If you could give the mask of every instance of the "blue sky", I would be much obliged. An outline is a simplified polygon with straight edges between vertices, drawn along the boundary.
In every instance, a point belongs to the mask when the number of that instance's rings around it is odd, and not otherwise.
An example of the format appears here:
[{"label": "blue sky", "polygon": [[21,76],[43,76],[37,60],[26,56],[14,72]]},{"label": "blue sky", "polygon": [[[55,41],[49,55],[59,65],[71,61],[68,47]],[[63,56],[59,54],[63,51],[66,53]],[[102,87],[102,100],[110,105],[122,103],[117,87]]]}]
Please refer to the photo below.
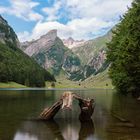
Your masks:
[{"label": "blue sky", "polygon": [[72,37],[79,40],[82,39],[91,39],[103,35],[115,25],[119,22],[119,17],[127,11],[127,7],[130,7],[132,0],[4,0],[0,2],[0,13],[8,22],[13,28],[17,34],[20,41],[30,40],[39,38],[42,35],[46,34],[49,30],[56,29],[58,30],[58,36],[61,38],[65,38]]}]

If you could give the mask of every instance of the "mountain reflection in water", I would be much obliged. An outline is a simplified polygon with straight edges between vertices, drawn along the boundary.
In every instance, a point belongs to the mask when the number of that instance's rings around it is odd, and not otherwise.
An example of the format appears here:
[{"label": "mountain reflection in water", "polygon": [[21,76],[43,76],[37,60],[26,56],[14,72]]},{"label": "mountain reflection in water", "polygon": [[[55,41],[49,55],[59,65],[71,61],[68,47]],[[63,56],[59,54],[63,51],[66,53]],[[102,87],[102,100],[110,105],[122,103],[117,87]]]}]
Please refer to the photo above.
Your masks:
[{"label": "mountain reflection in water", "polygon": [[[60,127],[60,125],[54,120],[48,122],[38,121],[25,121],[17,132],[14,137],[14,140],[87,140],[93,140],[94,138],[94,124],[92,120],[87,122],[82,122],[78,124],[77,123],[77,128],[76,125],[72,125],[77,122],[73,122],[72,123],[65,121],[66,122],[62,125],[65,127]],[[79,129],[79,124],[80,124],[80,128]]]}]

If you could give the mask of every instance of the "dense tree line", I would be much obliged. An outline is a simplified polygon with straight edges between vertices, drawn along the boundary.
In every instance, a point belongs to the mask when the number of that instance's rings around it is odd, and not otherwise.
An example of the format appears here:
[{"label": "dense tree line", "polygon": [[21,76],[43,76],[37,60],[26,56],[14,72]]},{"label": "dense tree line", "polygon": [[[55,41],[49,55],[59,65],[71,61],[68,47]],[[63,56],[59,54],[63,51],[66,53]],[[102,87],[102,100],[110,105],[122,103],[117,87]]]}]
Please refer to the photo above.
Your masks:
[{"label": "dense tree line", "polygon": [[18,47],[19,43],[17,37],[17,36],[14,31],[8,24],[6,20],[1,16],[0,17],[0,82],[6,82],[13,81],[27,86],[36,87],[44,87],[45,85],[45,81],[55,81],[55,78],[51,74],[41,67],[31,58],[22,52]]},{"label": "dense tree line", "polygon": [[39,66],[35,61],[25,54],[19,49],[17,48],[13,49],[13,47],[9,47],[1,43],[0,44],[0,82],[5,82],[12,81],[29,86],[34,87],[41,87],[45,86],[45,82],[46,80],[53,81],[56,79],[48,72],[44,69]]},{"label": "dense tree line", "polygon": [[109,71],[109,74],[112,79],[113,85],[115,85],[116,89],[124,93],[128,93],[130,92],[134,95],[136,95],[140,93],[140,1],[136,0],[132,3],[132,7],[128,9],[128,11],[122,18],[120,22],[116,27],[115,31],[113,31],[113,36],[112,41],[106,46],[108,46],[107,57],[111,64]]}]

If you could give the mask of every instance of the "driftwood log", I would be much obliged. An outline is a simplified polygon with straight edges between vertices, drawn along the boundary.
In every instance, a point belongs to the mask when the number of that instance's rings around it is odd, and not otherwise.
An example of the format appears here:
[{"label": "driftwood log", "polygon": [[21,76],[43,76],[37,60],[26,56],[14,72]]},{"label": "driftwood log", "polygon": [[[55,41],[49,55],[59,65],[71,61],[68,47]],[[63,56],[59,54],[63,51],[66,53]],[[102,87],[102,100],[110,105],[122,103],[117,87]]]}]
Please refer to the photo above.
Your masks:
[{"label": "driftwood log", "polygon": [[[81,110],[81,112],[79,116],[80,121],[86,122],[84,121],[90,121],[91,119],[91,117],[94,111],[95,104],[93,99],[84,99],[74,93],[70,92],[67,93],[65,92],[62,97],[62,98],[50,107],[49,108],[45,108],[41,113],[39,116],[39,119],[44,120],[52,120],[56,114],[60,109],[61,108],[63,109],[64,106],[63,103],[66,104],[64,103],[65,101],[64,99],[66,94],[67,95],[70,97],[70,101],[71,99],[71,94],[73,99],[74,98],[79,101],[79,105]],[[68,99],[68,103],[67,105],[69,105],[69,101]],[[71,100],[70,106],[71,106],[72,101]],[[68,98],[66,96],[66,101]],[[66,108],[70,108],[67,106],[66,106]]]},{"label": "driftwood log", "polygon": [[94,111],[95,104],[94,99],[90,99],[86,100],[88,99],[83,99],[79,96],[75,94],[74,97],[76,99],[79,101],[79,105],[81,110],[81,112],[79,116],[79,120],[84,122],[87,121],[91,121],[91,117]]},{"label": "driftwood log", "polygon": [[60,109],[63,103],[62,99],[61,99],[58,101],[50,107],[49,108],[45,108],[39,116],[39,119],[44,120],[52,120],[56,114]]}]

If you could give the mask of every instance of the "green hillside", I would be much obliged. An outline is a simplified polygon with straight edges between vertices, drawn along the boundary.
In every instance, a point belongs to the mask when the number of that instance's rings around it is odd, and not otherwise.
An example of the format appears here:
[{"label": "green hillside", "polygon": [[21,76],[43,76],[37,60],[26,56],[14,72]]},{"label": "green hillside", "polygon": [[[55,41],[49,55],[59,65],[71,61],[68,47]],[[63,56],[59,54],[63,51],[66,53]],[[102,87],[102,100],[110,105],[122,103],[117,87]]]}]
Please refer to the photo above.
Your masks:
[{"label": "green hillside", "polygon": [[[80,59],[69,49],[66,47],[64,45],[62,41],[62,40],[57,37],[56,38],[54,42],[50,47],[44,47],[38,50],[40,51],[32,55],[32,57],[40,66],[44,67],[51,73],[56,76],[59,76],[63,74],[64,75],[63,76],[67,77],[72,80],[75,79],[79,80],[79,76],[78,78],[76,74],[79,70],[80,72],[81,64]],[[45,45],[47,46],[47,44]],[[63,70],[63,73],[62,72]]]},{"label": "green hillside", "polygon": [[8,25],[7,21],[5,21],[1,16],[0,19],[0,82],[6,82],[13,81],[27,86],[36,87],[41,87],[45,86],[45,81],[48,80],[50,81],[55,80],[53,76],[44,69],[39,66],[35,61],[21,51],[18,47],[19,43],[16,35],[12,28]]},{"label": "green hillside", "polygon": [[108,70],[107,68],[106,70],[96,75],[94,75],[88,78],[80,84],[82,85],[80,86],[87,88],[106,88],[104,89],[108,88],[110,89],[114,88],[112,84],[112,82],[110,78],[109,79]]},{"label": "green hillside", "polygon": [[14,82],[9,82],[5,83],[1,82],[3,83],[0,82],[0,88],[27,88],[27,86],[19,84]]},{"label": "green hillside", "polygon": [[101,37],[99,37],[95,39],[88,41],[84,44],[81,46],[73,48],[72,51],[79,56],[80,59],[82,64],[84,65],[87,64],[92,57],[96,57],[101,50],[106,50],[106,43],[107,43],[111,40],[112,36],[112,32],[110,30],[108,33]]}]

